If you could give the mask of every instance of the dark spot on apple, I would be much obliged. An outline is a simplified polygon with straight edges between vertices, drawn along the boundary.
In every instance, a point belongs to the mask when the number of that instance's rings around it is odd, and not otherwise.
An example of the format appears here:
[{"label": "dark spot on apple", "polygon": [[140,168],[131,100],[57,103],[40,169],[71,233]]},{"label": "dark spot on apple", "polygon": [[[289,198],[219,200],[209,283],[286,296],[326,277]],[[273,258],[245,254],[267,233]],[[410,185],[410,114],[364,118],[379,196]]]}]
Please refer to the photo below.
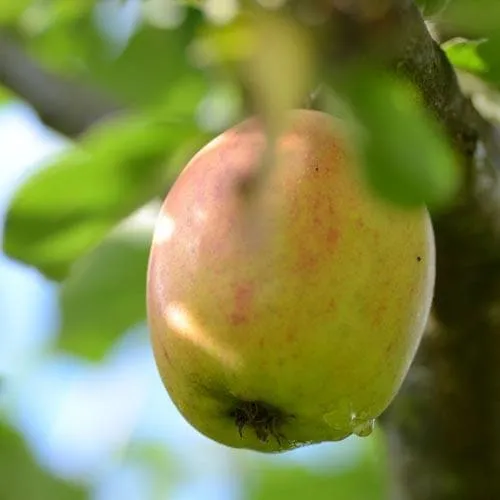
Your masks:
[{"label": "dark spot on apple", "polygon": [[327,235],[327,243],[331,246],[335,246],[337,243],[339,239],[339,231],[336,229],[332,228],[328,230]]},{"label": "dark spot on apple", "polygon": [[234,292],[234,305],[232,313],[230,315],[230,321],[234,326],[248,322],[252,305],[255,289],[252,283],[243,283],[236,286]]},{"label": "dark spot on apple", "polygon": [[171,362],[171,358],[167,349],[162,340],[160,339],[159,343],[160,349],[166,362],[170,364],[172,364]]},{"label": "dark spot on apple", "polygon": [[237,326],[243,324],[247,321],[247,317],[243,314],[241,313],[231,313],[230,317],[230,321],[232,325]]},{"label": "dark spot on apple", "polygon": [[417,262],[421,262],[422,258],[419,256],[417,256]]},{"label": "dark spot on apple", "polygon": [[229,417],[233,419],[241,438],[243,436],[243,432],[246,427],[253,429],[257,438],[263,443],[267,443],[271,437],[275,439],[279,446],[286,440],[285,436],[281,433],[281,428],[286,421],[295,416],[285,414],[282,410],[266,403],[259,401],[247,401],[239,400],[234,407],[229,411]]}]

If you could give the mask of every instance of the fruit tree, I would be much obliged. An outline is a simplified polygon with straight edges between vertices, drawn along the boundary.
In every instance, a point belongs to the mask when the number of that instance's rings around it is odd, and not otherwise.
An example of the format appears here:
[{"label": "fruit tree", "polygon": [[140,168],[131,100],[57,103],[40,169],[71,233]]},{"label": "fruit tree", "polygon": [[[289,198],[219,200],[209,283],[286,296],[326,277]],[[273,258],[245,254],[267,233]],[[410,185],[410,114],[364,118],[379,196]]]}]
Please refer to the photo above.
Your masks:
[{"label": "fruit tree", "polygon": [[[251,449],[283,466],[293,448],[336,447],[350,436],[383,449],[386,457],[369,471],[331,488],[315,477],[317,498],[424,500],[489,500],[500,498],[500,38],[500,3],[494,0],[94,0],[86,2],[21,0],[0,5],[0,94],[5,108],[21,102],[34,112],[38,124],[64,138],[65,148],[19,182],[5,210],[3,254],[57,287],[59,320],[54,342],[46,351],[60,362],[66,352],[99,365],[126,332],[138,327],[150,355],[148,364],[190,434],[202,433],[214,448],[242,465]],[[0,449],[0,460],[46,486],[25,490],[30,481],[14,479],[4,498],[76,498],[78,488],[33,466],[38,459],[19,444],[21,423],[0,423]],[[304,498],[293,481],[303,473],[293,470],[281,481],[278,468],[270,473],[275,489],[245,490],[244,498]],[[157,479],[164,477],[156,459]]]}]

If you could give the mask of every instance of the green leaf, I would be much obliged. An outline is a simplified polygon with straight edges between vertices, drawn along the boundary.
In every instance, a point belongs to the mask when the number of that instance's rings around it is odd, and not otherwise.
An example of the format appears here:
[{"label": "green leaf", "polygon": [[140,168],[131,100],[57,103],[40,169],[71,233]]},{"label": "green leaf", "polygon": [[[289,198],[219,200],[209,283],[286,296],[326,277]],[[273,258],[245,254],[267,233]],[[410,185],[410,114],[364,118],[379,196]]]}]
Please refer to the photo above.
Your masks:
[{"label": "green leaf", "polygon": [[203,72],[191,67],[188,49],[197,28],[201,23],[202,19],[200,13],[191,10],[187,20],[175,29],[161,29],[145,24],[131,39],[123,52],[117,57],[108,50],[89,53],[86,61],[89,79],[93,82],[108,90],[128,104],[135,106],[151,106],[170,93],[171,89],[179,86],[179,82],[186,79],[197,80],[200,86],[207,86]]},{"label": "green leaf", "polygon": [[416,3],[422,12],[425,17],[433,16],[438,14],[445,9],[449,0],[416,0]]},{"label": "green leaf", "polygon": [[444,20],[456,29],[466,30],[469,33],[474,32],[474,35],[484,35],[488,32],[498,30],[498,21],[500,17],[500,2],[497,0],[452,0],[447,3]]},{"label": "green leaf", "polygon": [[94,249],[76,263],[61,288],[60,300],[62,321],[59,339],[59,347],[78,355],[95,360],[100,360],[105,355],[116,339],[128,329],[146,318],[145,289],[147,265],[156,213],[143,212],[122,224],[113,231]]},{"label": "green leaf", "polygon": [[500,86],[500,35],[496,33],[487,38],[476,40],[453,39],[443,44],[443,48],[451,62],[458,68],[480,76],[484,80],[497,86]]},{"label": "green leaf", "polygon": [[374,72],[364,71],[353,75],[348,82],[346,91],[361,126],[356,135],[364,175],[371,187],[381,196],[387,200],[399,205],[408,207],[426,204],[433,208],[439,208],[450,202],[457,193],[461,182],[461,172],[458,166],[456,157],[443,132],[435,120],[422,106],[415,91],[402,82],[387,75]]},{"label": "green leaf", "polygon": [[86,59],[94,57],[102,57],[109,49],[108,45],[99,34],[96,28],[93,13],[95,0],[91,0],[87,2],[68,2],[64,0],[50,3],[37,3],[30,18],[33,27],[26,26],[25,31],[30,35],[26,38],[25,46],[29,54],[43,66],[51,71],[55,71],[66,75],[78,75],[81,79],[86,71]]},{"label": "green leaf", "polygon": [[486,39],[478,40],[453,39],[442,45],[449,59],[453,65],[462,70],[477,74],[485,74],[488,70],[488,66],[484,60],[480,55],[478,50],[481,45],[485,43]]},{"label": "green leaf", "polygon": [[5,87],[0,85],[0,106],[4,105],[11,101],[13,97],[13,95],[11,91]]},{"label": "green leaf", "polygon": [[17,0],[13,1],[7,1],[1,2],[0,9],[0,25],[8,25],[16,22],[22,15],[32,2],[32,0]]},{"label": "green leaf", "polygon": [[84,500],[87,496],[83,488],[58,479],[42,469],[34,460],[22,438],[11,429],[4,424],[0,423],[0,498],[7,500]]},{"label": "green leaf", "polygon": [[66,276],[73,262],[82,256],[98,243],[113,226],[150,200],[165,193],[168,185],[177,174],[179,165],[171,161],[194,137],[200,137],[197,129],[191,120],[167,120],[139,117],[128,117],[106,122],[92,130],[81,144],[72,148],[52,164],[30,176],[17,192],[10,205],[5,224],[4,249],[6,254],[25,263],[36,267],[50,279],[61,280]]},{"label": "green leaf", "polygon": [[483,43],[479,45],[477,50],[478,56],[482,59],[487,70],[485,73],[484,78],[498,87],[500,84],[500,34],[497,32],[491,36]]}]

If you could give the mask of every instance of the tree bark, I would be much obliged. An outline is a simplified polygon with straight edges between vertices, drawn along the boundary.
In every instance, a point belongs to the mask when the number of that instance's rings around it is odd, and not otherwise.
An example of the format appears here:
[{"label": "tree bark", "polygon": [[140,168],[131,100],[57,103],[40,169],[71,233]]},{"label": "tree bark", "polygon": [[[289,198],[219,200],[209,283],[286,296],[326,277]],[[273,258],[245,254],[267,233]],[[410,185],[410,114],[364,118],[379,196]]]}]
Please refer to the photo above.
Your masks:
[{"label": "tree bark", "polygon": [[13,38],[4,32],[0,32],[0,83],[30,104],[44,124],[70,138],[75,138],[79,136],[95,123],[121,110],[121,106],[116,103],[109,97],[96,89],[83,85],[78,82],[47,71],[41,67],[23,51]]},{"label": "tree bark", "polygon": [[417,8],[408,0],[395,0],[381,15],[369,18],[362,15],[364,1],[349,3],[358,5],[358,10],[336,10],[336,25],[344,26],[344,42],[339,44],[339,29],[335,30],[335,47],[349,47],[350,57],[364,57],[368,51],[392,70],[412,81],[420,90],[428,108],[432,110],[443,125],[462,161],[466,172],[465,186],[456,203],[445,212],[433,215],[437,252],[437,277],[432,317],[416,358],[401,391],[381,420],[387,437],[393,480],[393,499],[398,500],[500,500],[500,194],[499,187],[500,159],[500,136],[498,128],[484,120],[460,91],[456,76],[446,57],[432,38]]}]

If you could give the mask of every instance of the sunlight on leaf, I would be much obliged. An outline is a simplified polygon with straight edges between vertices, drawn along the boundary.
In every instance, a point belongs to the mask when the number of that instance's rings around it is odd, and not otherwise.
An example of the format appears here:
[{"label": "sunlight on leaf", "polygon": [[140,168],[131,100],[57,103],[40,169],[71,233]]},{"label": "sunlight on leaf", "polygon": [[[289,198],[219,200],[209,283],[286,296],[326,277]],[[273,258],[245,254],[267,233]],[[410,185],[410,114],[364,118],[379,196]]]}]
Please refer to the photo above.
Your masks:
[{"label": "sunlight on leaf", "polygon": [[478,52],[478,48],[487,40],[476,40],[452,39],[444,44],[442,46],[453,65],[462,70],[478,74],[485,74],[488,70],[488,66]]},{"label": "sunlight on leaf", "polygon": [[402,206],[417,206],[425,203],[433,209],[438,209],[451,202],[457,194],[461,184],[462,172],[458,165],[457,159],[444,133],[430,113],[423,108],[416,92],[404,83],[384,74],[362,70],[360,73],[355,72],[349,79],[345,88],[352,105],[354,113],[359,121],[359,128],[355,132],[356,143],[363,166],[363,174],[372,188],[385,199]]},{"label": "sunlight on leaf", "polygon": [[29,177],[17,192],[9,207],[5,227],[4,249],[7,255],[37,268],[50,279],[61,280],[66,276],[73,262],[95,246],[113,226],[153,198],[164,195],[170,182],[176,177],[180,166],[172,162],[180,150],[199,135],[196,125],[188,120],[167,120],[137,117],[117,118],[94,128],[80,144],[72,148],[52,163]]},{"label": "sunlight on leaf", "polygon": [[1,2],[0,7],[0,25],[7,25],[12,24],[18,21],[20,17],[24,14],[26,10],[31,4],[33,0],[16,0],[14,1],[5,1]]}]

